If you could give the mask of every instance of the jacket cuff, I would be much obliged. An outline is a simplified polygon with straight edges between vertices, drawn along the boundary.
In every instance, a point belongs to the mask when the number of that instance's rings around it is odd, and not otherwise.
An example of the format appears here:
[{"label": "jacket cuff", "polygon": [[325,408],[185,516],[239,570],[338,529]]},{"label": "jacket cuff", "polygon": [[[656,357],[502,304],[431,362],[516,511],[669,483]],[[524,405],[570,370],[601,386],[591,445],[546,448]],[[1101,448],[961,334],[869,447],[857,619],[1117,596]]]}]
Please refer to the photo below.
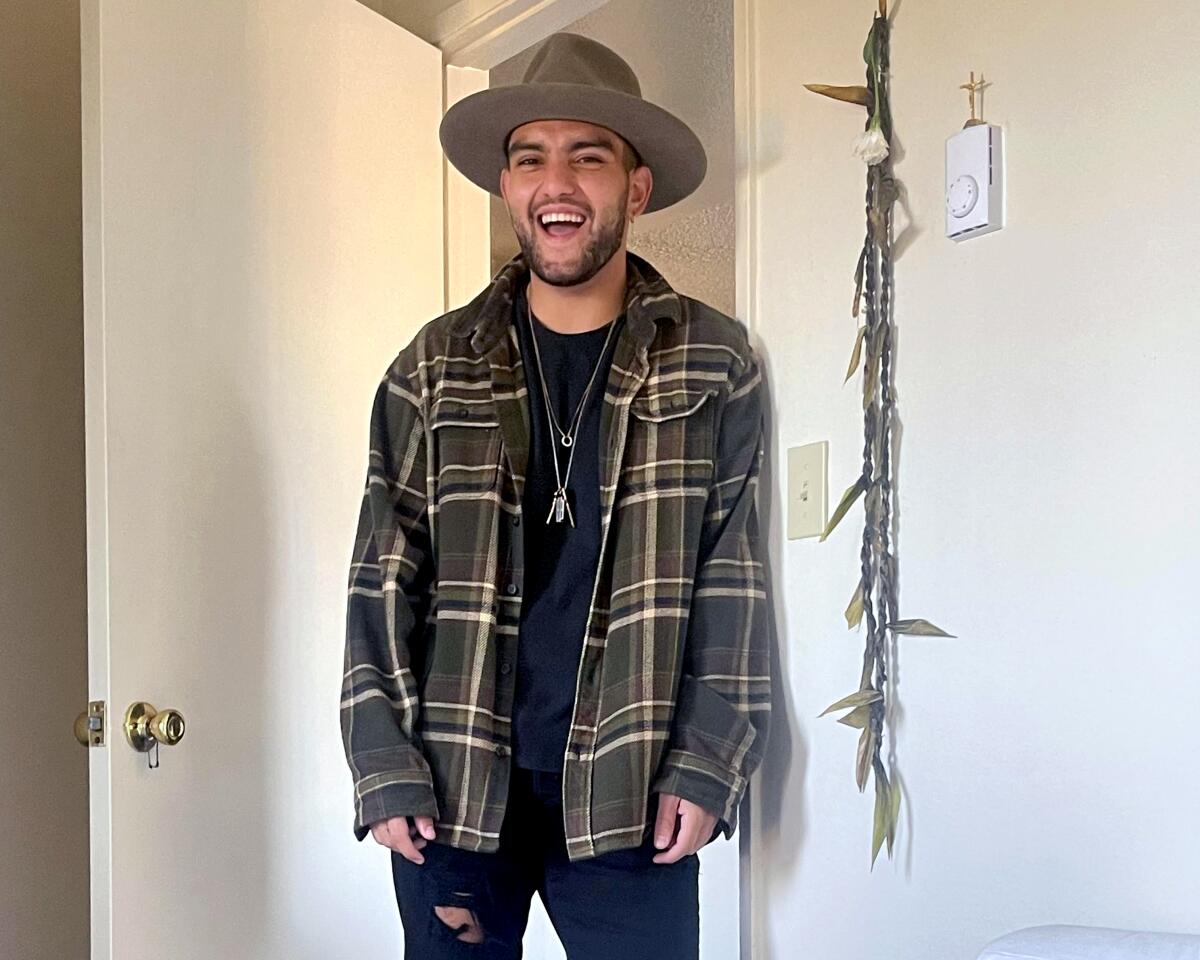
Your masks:
[{"label": "jacket cuff", "polygon": [[710,841],[720,834],[729,840],[736,828],[738,806],[745,791],[746,779],[714,766],[702,757],[676,749],[668,752],[658,775],[651,787],[651,791],[670,793],[697,804],[717,816],[717,824]]},{"label": "jacket cuff", "polygon": [[738,806],[744,793],[749,775],[758,765],[761,756],[754,750],[757,731],[750,721],[727,700],[686,672],[682,677],[670,744],[657,774],[651,785],[651,791],[672,793],[701,806],[718,817],[720,831],[728,840],[736,828]]},{"label": "jacket cuff", "polygon": [[375,751],[354,757],[355,781],[355,815],[353,830],[356,839],[362,841],[370,831],[371,824],[391,817],[425,815],[438,820],[439,812],[427,761],[415,746],[408,744],[398,747]]}]

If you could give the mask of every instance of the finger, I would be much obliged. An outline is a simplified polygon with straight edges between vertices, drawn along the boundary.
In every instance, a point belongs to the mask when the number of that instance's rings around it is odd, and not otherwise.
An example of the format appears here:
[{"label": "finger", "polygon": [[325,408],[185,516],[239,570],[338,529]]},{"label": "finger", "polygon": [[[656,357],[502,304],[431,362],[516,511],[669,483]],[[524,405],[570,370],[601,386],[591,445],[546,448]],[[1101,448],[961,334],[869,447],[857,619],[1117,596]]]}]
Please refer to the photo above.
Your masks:
[{"label": "finger", "polygon": [[673,795],[660,793],[655,829],[655,846],[660,849],[667,848],[675,834],[679,802],[679,798]]},{"label": "finger", "polygon": [[390,846],[391,842],[390,829],[391,823],[390,819],[375,822],[370,825],[371,834],[377,843],[386,846]]},{"label": "finger", "polygon": [[419,865],[424,863],[425,859],[423,855],[415,845],[410,837],[400,837],[391,848],[399,853],[411,862]]},{"label": "finger", "polygon": [[419,849],[429,842],[420,832],[420,827],[415,823],[409,823],[408,828],[409,835],[412,840],[415,847]]},{"label": "finger", "polygon": [[685,813],[680,816],[680,825],[676,841],[684,850],[684,856],[690,855],[698,850],[700,844],[699,827],[701,818],[696,816]]},{"label": "finger", "polygon": [[654,855],[653,862],[663,864],[668,864],[676,862],[691,853],[684,842],[681,830],[680,835],[672,845],[665,850]]},{"label": "finger", "polygon": [[405,822],[398,830],[394,829],[390,832],[388,847],[400,854],[413,863],[424,864],[424,857],[418,848],[414,846],[413,840],[409,833],[407,818],[394,818]]},{"label": "finger", "polygon": [[436,836],[436,831],[433,818],[429,816],[419,815],[413,818],[416,826],[420,834],[427,839],[432,839]]},{"label": "finger", "polygon": [[681,818],[684,827],[689,828],[692,836],[692,852],[698,852],[711,838],[718,818],[709,811],[697,805],[691,805],[691,810],[681,810]]},{"label": "finger", "polygon": [[402,823],[404,818],[397,818],[393,817],[382,820],[376,822],[371,825],[371,832],[376,841],[382,845],[390,847],[393,842],[394,831],[398,822]]}]

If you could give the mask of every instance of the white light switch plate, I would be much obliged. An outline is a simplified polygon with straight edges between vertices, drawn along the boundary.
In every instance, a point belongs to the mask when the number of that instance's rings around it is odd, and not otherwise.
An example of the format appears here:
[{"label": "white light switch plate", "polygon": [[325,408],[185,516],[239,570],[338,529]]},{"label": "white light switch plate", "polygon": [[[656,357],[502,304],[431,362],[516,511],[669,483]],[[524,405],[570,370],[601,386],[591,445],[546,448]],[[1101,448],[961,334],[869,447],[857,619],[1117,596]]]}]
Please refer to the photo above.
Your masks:
[{"label": "white light switch plate", "polygon": [[828,441],[821,441],[797,447],[789,448],[787,452],[787,539],[797,539],[821,536],[827,522],[827,475]]}]

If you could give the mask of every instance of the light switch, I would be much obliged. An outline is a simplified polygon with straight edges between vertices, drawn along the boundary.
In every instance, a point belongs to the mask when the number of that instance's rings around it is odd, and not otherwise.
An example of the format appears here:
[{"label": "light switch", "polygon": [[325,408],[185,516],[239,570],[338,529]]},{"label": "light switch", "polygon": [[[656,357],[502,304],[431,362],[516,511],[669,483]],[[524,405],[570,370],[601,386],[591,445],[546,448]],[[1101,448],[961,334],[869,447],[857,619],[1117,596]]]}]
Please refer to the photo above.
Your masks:
[{"label": "light switch", "polygon": [[787,452],[787,498],[788,502],[787,525],[787,539],[796,539],[821,536],[827,522],[827,475],[828,441],[820,441],[801,446],[789,448]]}]

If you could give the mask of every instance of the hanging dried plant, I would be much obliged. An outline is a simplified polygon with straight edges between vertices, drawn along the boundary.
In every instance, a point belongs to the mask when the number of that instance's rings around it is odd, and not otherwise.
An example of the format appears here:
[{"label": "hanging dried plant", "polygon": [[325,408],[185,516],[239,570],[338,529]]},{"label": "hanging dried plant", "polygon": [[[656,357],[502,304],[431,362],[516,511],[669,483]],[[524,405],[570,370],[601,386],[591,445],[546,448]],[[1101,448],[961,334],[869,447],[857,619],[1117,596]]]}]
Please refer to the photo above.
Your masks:
[{"label": "hanging dried plant", "polygon": [[890,859],[893,852],[901,795],[898,785],[891,781],[882,757],[888,699],[889,653],[895,635],[951,636],[924,619],[899,620],[897,608],[897,561],[892,545],[893,519],[895,390],[894,386],[892,302],[893,279],[893,210],[899,193],[892,169],[892,130],[888,78],[890,34],[886,0],[881,0],[863,51],[867,81],[864,87],[839,87],[820,84],[805,85],[812,91],[837,100],[863,106],[869,111],[864,129],[853,149],[866,165],[865,240],[856,265],[851,315],[863,319],[857,330],[846,380],[862,369],[864,433],[861,473],[847,489],[820,538],[823,542],[857,501],[863,498],[865,514],[857,585],[844,615],[850,630],[865,624],[865,648],[858,690],[828,707],[821,715],[846,710],[838,722],[861,731],[856,754],[855,779],[861,792],[874,773],[875,798],[871,861],[872,868],[885,841]]}]

